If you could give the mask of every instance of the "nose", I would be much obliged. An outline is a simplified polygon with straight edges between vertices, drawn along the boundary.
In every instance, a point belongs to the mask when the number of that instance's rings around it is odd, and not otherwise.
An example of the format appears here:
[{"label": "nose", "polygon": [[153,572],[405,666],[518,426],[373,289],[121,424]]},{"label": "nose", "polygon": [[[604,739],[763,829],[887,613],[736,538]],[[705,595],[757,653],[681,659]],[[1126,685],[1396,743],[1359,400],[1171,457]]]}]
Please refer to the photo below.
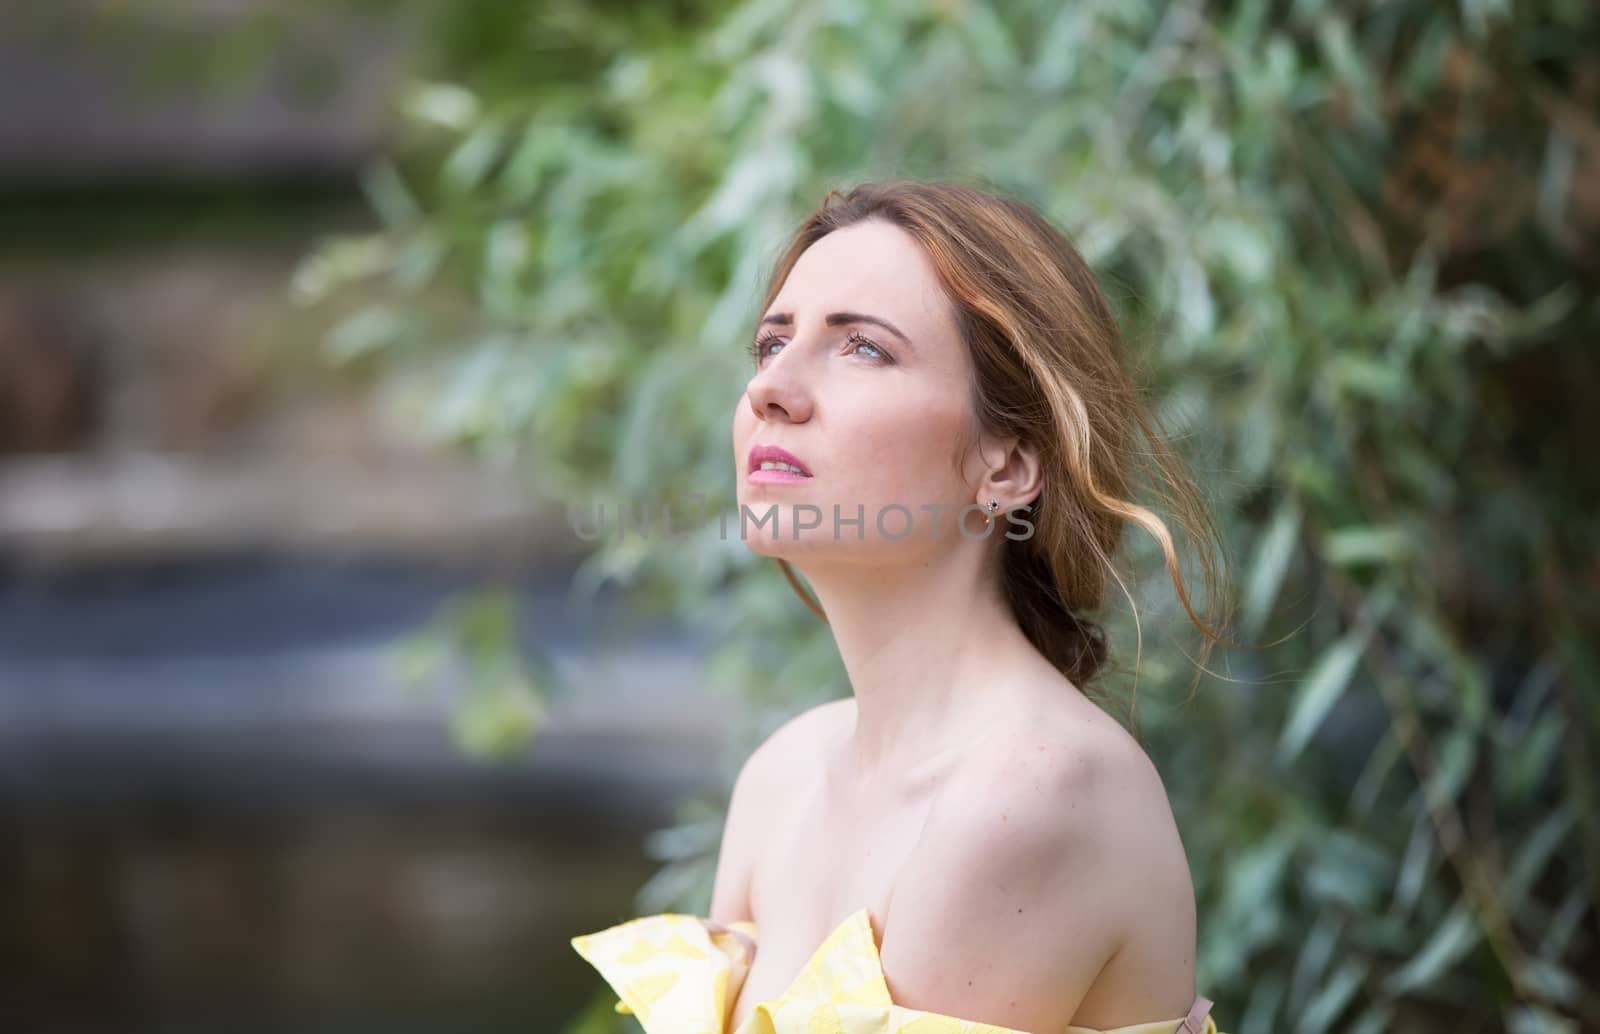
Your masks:
[{"label": "nose", "polygon": [[812,403],[811,391],[799,375],[798,363],[784,363],[784,355],[793,349],[791,344],[768,360],[764,368],[758,371],[748,383],[746,395],[754,415],[761,420],[781,419],[791,422],[803,422],[809,419]]}]

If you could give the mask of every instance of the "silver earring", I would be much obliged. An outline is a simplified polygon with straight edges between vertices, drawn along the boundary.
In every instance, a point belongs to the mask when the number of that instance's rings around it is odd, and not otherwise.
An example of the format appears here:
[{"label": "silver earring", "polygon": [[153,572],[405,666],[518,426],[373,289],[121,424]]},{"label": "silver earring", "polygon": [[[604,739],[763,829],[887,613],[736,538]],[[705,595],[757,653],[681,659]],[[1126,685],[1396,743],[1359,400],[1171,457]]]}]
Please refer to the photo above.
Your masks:
[{"label": "silver earring", "polygon": [[992,520],[992,516],[999,506],[998,500],[991,498],[985,508],[988,512],[986,519],[986,523]]}]

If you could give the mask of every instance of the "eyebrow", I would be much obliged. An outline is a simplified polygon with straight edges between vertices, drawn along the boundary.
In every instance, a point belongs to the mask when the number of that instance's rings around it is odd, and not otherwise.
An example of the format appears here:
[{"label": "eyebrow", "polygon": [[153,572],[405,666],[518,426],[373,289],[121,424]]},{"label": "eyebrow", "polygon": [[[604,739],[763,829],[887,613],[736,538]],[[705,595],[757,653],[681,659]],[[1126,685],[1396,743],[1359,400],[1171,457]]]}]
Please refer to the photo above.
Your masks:
[{"label": "eyebrow", "polygon": [[[835,312],[825,316],[825,324],[830,327],[856,323],[866,323],[879,326],[893,334],[908,346],[913,344],[906,335],[887,320],[867,314],[851,312]],[[760,325],[794,326],[794,316],[790,313],[773,313],[762,318]]]}]

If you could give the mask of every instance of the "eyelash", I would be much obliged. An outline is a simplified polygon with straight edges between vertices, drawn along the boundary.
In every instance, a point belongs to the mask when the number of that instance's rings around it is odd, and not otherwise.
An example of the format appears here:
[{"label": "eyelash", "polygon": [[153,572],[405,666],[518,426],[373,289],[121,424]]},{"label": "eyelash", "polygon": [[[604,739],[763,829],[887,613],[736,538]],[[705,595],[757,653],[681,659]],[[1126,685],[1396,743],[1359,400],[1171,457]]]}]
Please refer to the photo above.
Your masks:
[{"label": "eyelash", "polygon": [[[860,345],[865,345],[873,349],[882,357],[880,361],[887,365],[894,362],[893,356],[875,342],[855,330],[847,335],[846,341],[857,345],[858,350]],[[759,365],[764,355],[765,346],[772,342],[782,340],[781,335],[769,333],[757,337],[751,344],[748,350],[754,362]]]}]

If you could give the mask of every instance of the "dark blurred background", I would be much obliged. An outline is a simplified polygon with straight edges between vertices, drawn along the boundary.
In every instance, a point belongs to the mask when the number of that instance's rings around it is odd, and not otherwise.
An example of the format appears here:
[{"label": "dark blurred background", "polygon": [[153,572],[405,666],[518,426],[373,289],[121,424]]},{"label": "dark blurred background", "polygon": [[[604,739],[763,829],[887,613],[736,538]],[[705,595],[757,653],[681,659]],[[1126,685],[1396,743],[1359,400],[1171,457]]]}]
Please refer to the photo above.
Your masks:
[{"label": "dark blurred background", "polygon": [[[394,100],[408,73],[451,56],[419,39],[417,11],[238,3],[8,5],[0,14],[0,1030],[546,1030],[587,997],[568,937],[627,898],[654,871],[640,840],[688,789],[710,782],[723,719],[695,680],[693,638],[651,627],[618,628],[610,592],[580,613],[566,599],[574,562],[563,518],[533,501],[522,478],[421,438],[382,413],[365,385],[325,362],[321,341],[331,317],[292,304],[288,279],[319,238],[375,225],[358,178],[393,137]],[[461,680],[411,685],[395,647],[456,596],[490,582],[519,603],[514,638],[540,647],[590,692],[550,706],[537,755],[485,760],[451,734]]]}]

